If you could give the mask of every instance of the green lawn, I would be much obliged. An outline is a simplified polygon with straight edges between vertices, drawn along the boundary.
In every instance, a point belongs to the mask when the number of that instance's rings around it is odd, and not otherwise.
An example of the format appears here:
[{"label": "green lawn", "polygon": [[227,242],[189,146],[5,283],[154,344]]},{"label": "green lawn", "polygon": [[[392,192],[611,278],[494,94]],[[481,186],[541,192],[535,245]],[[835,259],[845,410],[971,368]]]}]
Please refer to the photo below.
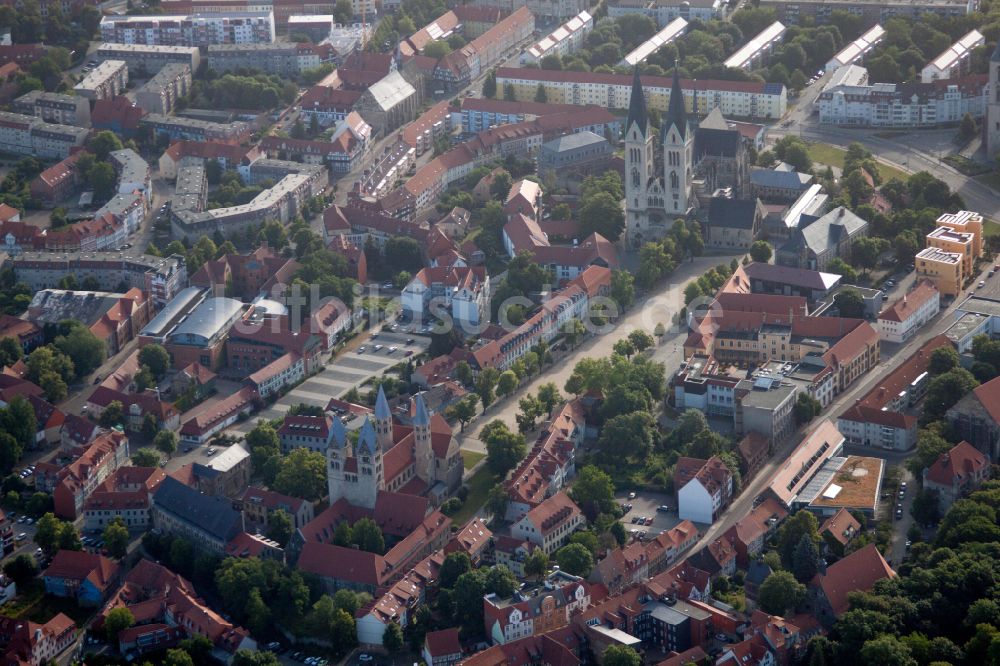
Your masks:
[{"label": "green lawn", "polygon": [[478,452],[463,449],[461,451],[463,458],[464,468],[467,470],[471,469],[481,460],[485,458],[485,454]]},{"label": "green lawn", "polygon": [[994,222],[996,221],[986,220],[984,224],[984,234],[987,238],[993,236],[1000,236],[1000,223]]},{"label": "green lawn", "polygon": [[[814,162],[842,169],[843,167],[846,151],[842,149],[828,144],[816,143],[808,143],[808,151],[810,157]],[[879,162],[878,169],[882,177],[883,182],[887,181],[895,177],[905,181],[908,175],[907,173],[895,167]]]},{"label": "green lawn", "polygon": [[467,481],[469,493],[462,507],[452,518],[453,524],[461,526],[474,516],[477,511],[484,505],[490,489],[494,483],[494,479],[488,467],[484,465]]}]

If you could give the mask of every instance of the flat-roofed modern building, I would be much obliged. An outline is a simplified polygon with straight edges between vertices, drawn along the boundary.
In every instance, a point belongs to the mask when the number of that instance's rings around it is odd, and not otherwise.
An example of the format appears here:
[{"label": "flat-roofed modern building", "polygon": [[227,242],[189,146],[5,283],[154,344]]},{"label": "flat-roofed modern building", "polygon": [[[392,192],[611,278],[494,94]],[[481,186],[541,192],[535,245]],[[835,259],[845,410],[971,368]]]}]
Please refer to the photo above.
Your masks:
[{"label": "flat-roofed modern building", "polygon": [[186,46],[206,47],[213,44],[270,43],[275,41],[274,11],[256,11],[198,13],[183,15],[110,15],[103,18],[100,25],[101,37],[104,41],[130,44]]},{"label": "flat-roofed modern building", "polygon": [[11,107],[14,112],[32,115],[49,123],[54,123],[84,127],[90,127],[90,107],[88,99],[81,96],[33,90],[14,100]]},{"label": "flat-roofed modern building", "polygon": [[335,23],[333,14],[303,14],[289,16],[288,21],[288,35],[302,34],[307,36],[315,43],[320,43],[330,38],[334,28]]},{"label": "flat-roofed modern building", "polygon": [[192,84],[192,73],[190,68],[187,64],[179,63],[170,63],[163,66],[158,73],[135,92],[136,104],[146,112],[165,115],[171,113],[175,107],[178,98],[185,97],[189,94]]},{"label": "flat-roofed modern building", "polygon": [[985,44],[985,38],[979,31],[974,29],[950,46],[922,69],[921,74],[921,82],[926,83],[941,79],[949,79],[961,75],[967,67],[974,49]]},{"label": "flat-roofed modern building", "polygon": [[775,44],[779,43],[786,31],[786,26],[779,21],[775,21],[741,47],[724,62],[724,66],[731,68],[744,69],[750,69],[759,62],[762,57],[770,53]]},{"label": "flat-roofed modern building", "polygon": [[664,46],[673,42],[685,33],[688,23],[685,19],[678,17],[672,21],[665,27],[625,56],[619,64],[632,67],[640,63]]},{"label": "flat-roofed modern building", "polygon": [[93,101],[112,98],[118,95],[126,88],[128,81],[128,70],[127,63],[122,60],[106,60],[100,63],[79,82],[74,87],[74,91],[80,96]]},{"label": "flat-roofed modern building", "polygon": [[201,63],[201,55],[198,47],[188,46],[151,45],[133,43],[124,43],[110,42],[103,44],[91,55],[96,58],[105,60],[110,59],[125,61],[132,75],[138,73],[150,75],[154,74],[167,63],[187,63],[193,72],[197,71]]},{"label": "flat-roofed modern building", "polygon": [[933,282],[942,296],[956,297],[961,293],[963,280],[963,254],[944,251],[934,247],[929,247],[922,250],[915,255],[915,268],[918,278],[925,278]]},{"label": "flat-roofed modern building", "polygon": [[163,307],[179,293],[187,282],[187,272],[183,257],[176,255],[161,257],[123,252],[46,252],[24,252],[10,260],[17,280],[26,284],[34,291],[56,287],[62,278],[71,274],[81,281],[91,277],[97,281],[99,289],[107,291],[116,290],[122,283],[129,288],[139,288],[150,295],[156,308]]},{"label": "flat-roofed modern building", "polygon": [[249,43],[245,44],[228,44],[212,45],[208,47],[208,68],[216,72],[222,73],[240,69],[254,69],[284,76],[296,76],[300,71],[298,45],[293,43]]}]

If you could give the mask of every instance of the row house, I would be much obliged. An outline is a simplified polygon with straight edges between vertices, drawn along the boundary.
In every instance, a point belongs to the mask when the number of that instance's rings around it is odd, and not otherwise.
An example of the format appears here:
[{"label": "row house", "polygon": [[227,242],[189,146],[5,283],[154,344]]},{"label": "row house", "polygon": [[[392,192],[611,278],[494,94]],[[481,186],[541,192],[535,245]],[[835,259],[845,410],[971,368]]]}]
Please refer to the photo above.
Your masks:
[{"label": "row house", "polygon": [[676,464],[674,476],[674,486],[677,493],[678,517],[699,523],[711,524],[719,514],[728,504],[733,494],[733,481],[731,473],[720,458],[714,456],[708,460],[683,457],[679,458]]},{"label": "row house", "polygon": [[545,578],[544,584],[535,589],[523,589],[515,592],[511,599],[503,599],[494,594],[488,594],[483,599],[485,633],[493,644],[504,644],[530,636],[546,633],[567,626],[575,613],[589,607],[591,602],[590,587],[584,580],[561,571],[557,571]]},{"label": "row house", "polygon": [[83,530],[93,532],[102,532],[105,527],[117,519],[121,519],[130,531],[140,531],[149,529],[152,525],[150,510],[152,496],[165,477],[165,473],[160,469],[125,466],[118,469],[93,491],[83,504]]},{"label": "row house", "polygon": [[129,460],[130,454],[128,437],[116,430],[100,434],[75,460],[57,471],[51,492],[53,497],[55,514],[61,518],[73,520],[79,516],[86,500],[102,482]]},{"label": "row house", "polygon": [[918,421],[912,410],[925,395],[929,379],[928,366],[934,349],[951,347],[951,342],[947,336],[939,335],[929,340],[860,399],[837,417],[837,427],[851,444],[901,451],[910,449],[916,445]]},{"label": "row house", "polygon": [[550,556],[567,542],[572,533],[583,527],[586,521],[582,512],[564,491],[560,491],[529,511],[511,527],[511,533],[514,538],[530,542],[541,548]]},{"label": "row house", "polygon": [[510,521],[518,520],[549,497],[560,491],[575,474],[575,450],[583,441],[586,435],[586,417],[579,399],[563,404],[543,426],[530,451],[504,483],[508,498],[506,519]]}]

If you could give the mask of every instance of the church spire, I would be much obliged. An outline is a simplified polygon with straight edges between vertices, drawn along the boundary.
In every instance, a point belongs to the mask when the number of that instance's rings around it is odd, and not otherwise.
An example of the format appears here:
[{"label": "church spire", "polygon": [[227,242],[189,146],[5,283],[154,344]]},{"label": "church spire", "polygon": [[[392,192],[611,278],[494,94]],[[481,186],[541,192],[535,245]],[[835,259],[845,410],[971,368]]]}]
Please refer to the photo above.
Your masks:
[{"label": "church spire", "polygon": [[634,69],[634,75],[631,92],[630,102],[626,125],[626,132],[630,129],[634,123],[638,123],[638,129],[641,135],[645,136],[648,130],[649,123],[644,92],[641,83],[638,64]]},{"label": "church spire", "polygon": [[676,126],[677,130],[682,138],[686,137],[687,129],[687,121],[683,95],[680,82],[677,66],[675,61],[673,77],[666,119],[666,126]]}]

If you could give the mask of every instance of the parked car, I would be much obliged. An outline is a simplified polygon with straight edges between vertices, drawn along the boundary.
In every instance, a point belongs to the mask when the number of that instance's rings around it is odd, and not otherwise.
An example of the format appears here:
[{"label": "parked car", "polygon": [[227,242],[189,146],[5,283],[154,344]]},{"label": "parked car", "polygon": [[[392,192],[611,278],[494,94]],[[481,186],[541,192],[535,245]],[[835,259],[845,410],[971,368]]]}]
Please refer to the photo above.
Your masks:
[{"label": "parked car", "polygon": [[670,511],[670,507],[666,505],[660,505],[657,509],[658,512],[666,513]]}]

